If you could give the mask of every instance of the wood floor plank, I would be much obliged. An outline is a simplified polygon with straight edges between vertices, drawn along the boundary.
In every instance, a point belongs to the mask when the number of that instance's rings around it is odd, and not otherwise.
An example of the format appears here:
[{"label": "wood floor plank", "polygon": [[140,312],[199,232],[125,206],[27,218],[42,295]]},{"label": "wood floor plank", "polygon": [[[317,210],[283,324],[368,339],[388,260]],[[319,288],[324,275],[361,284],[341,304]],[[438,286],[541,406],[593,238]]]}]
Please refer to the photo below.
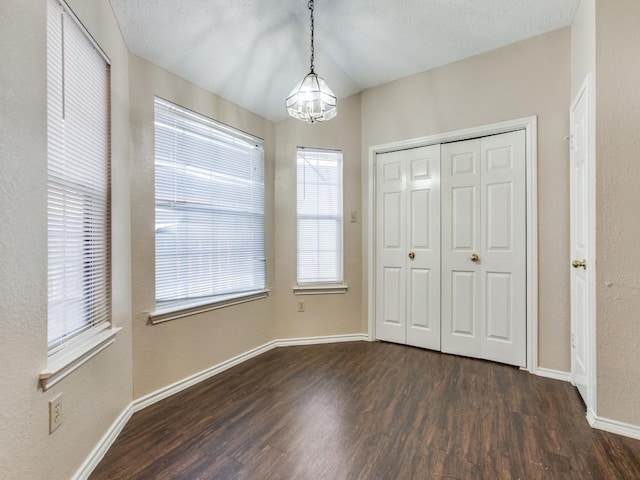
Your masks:
[{"label": "wood floor plank", "polygon": [[382,342],[356,342],[324,345],[278,348],[259,356],[136,413],[91,476],[91,480],[209,479],[213,480],[296,479],[365,480],[376,479],[567,479],[640,480],[640,441],[592,429],[586,422],[583,406],[575,389],[565,382],[538,377],[508,366]]}]

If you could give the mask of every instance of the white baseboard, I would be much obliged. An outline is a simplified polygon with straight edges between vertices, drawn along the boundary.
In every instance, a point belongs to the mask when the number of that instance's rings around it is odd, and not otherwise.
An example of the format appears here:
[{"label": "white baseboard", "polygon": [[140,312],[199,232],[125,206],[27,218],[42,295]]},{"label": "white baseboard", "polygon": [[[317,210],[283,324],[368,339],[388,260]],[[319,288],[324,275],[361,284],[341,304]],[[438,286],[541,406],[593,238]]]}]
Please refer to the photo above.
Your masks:
[{"label": "white baseboard", "polygon": [[626,423],[597,416],[590,411],[587,414],[587,419],[590,425],[594,428],[613,433],[640,440],[640,426]]},{"label": "white baseboard", "polygon": [[275,346],[278,347],[321,344],[360,341],[368,341],[369,337],[368,334],[347,334],[345,335],[324,336],[283,339],[275,340]]},{"label": "white baseboard", "polygon": [[275,348],[277,341],[271,341],[204,370],[165,387],[150,393],[133,401],[132,403],[134,412],[139,411],[146,407],[203,381],[256,356]]},{"label": "white baseboard", "polygon": [[565,381],[571,383],[571,376],[569,372],[560,371],[546,368],[538,367],[534,372],[536,375],[548,378]]},{"label": "white baseboard", "polygon": [[[597,416],[591,409],[587,410],[586,417],[590,427],[640,440],[640,426],[614,420]],[[571,378],[570,373],[544,368],[539,368],[534,372],[540,376],[565,381],[571,383]]]},{"label": "white baseboard", "polygon": [[123,429],[133,414],[132,402],[130,403],[115,420],[87,458],[72,478],[72,480],[86,480],[104,456]]},{"label": "white baseboard", "polygon": [[346,342],[355,341],[367,341],[369,337],[365,334],[349,334],[343,335],[293,338],[273,340],[214,366],[139,398],[135,400],[126,407],[109,428],[72,478],[72,480],[86,480],[107,452],[134,413],[150,405],[192,386],[256,356],[278,347]]},{"label": "white baseboard", "polygon": [[286,339],[278,339],[271,341],[207,369],[137,399],[133,403],[134,413],[150,405],[181,391],[218,374],[249,359],[273,349],[279,347],[334,343],[367,340],[367,334],[349,334],[344,335],[305,337]]}]

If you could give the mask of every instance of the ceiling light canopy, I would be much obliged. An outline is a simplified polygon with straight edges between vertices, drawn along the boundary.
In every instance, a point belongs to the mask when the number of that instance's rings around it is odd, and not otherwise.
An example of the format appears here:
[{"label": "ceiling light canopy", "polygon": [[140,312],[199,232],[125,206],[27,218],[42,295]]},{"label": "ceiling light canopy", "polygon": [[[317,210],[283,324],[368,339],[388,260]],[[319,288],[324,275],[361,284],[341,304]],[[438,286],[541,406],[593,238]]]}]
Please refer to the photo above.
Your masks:
[{"label": "ceiling light canopy", "polygon": [[312,123],[329,120],[337,115],[337,101],[336,97],[324,79],[318,76],[314,71],[314,0],[309,0],[308,7],[310,11],[311,27],[311,52],[310,71],[294,88],[286,100],[286,107],[289,115],[300,120]]}]

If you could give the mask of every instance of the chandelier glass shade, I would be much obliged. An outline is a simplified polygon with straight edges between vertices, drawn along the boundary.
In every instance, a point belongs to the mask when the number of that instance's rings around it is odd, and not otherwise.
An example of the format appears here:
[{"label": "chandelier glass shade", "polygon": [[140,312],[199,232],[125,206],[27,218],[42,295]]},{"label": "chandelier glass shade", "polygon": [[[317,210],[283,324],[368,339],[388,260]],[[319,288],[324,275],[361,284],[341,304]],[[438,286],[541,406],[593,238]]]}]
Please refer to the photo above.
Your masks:
[{"label": "chandelier glass shade", "polygon": [[311,13],[311,66],[310,71],[293,89],[286,100],[286,106],[288,114],[293,117],[306,122],[313,123],[329,120],[337,115],[337,99],[325,80],[314,72],[314,1],[310,0],[308,5]]},{"label": "chandelier glass shade", "polygon": [[290,116],[311,123],[328,120],[336,116],[337,112],[337,99],[329,87],[324,79],[320,77],[312,71],[297,84],[292,91],[286,101],[287,110]]}]

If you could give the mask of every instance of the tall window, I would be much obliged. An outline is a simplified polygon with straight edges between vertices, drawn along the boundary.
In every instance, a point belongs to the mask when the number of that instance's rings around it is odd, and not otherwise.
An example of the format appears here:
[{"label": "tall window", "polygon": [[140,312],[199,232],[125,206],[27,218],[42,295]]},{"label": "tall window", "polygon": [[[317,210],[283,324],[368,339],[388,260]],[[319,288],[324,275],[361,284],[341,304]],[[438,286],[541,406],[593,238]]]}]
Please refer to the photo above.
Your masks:
[{"label": "tall window", "polygon": [[343,219],[342,194],[342,152],[338,151],[298,148],[297,155],[297,281],[299,285],[325,283],[341,283],[343,279],[342,233]]},{"label": "tall window", "polygon": [[55,0],[49,0],[47,6],[47,144],[48,168],[47,172],[48,214],[48,343],[50,354],[58,351],[68,340],[94,328],[108,325],[110,318],[110,162],[109,61],[66,6]]},{"label": "tall window", "polygon": [[159,310],[194,306],[265,289],[266,279],[264,205],[264,157],[262,140],[239,131],[156,97],[155,104],[155,217],[156,224],[155,249],[156,308]]}]

